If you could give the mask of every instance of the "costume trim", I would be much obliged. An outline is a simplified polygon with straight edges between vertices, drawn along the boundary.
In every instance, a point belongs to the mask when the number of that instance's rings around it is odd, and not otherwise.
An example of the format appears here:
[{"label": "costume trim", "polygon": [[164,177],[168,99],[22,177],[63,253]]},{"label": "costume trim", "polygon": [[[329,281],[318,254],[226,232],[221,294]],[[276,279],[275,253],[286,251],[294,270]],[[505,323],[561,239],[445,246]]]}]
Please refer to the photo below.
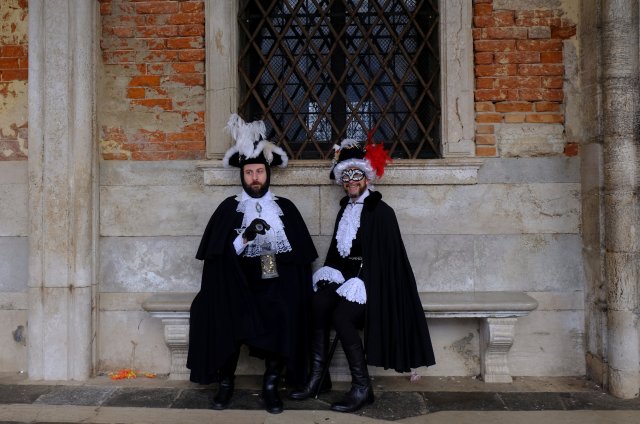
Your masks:
[{"label": "costume trim", "polygon": [[[236,211],[243,214],[242,228],[243,230],[256,218],[264,219],[271,227],[264,235],[257,234],[255,239],[246,245],[243,255],[249,257],[261,256],[265,253],[262,247],[265,243],[271,243],[271,249],[278,253],[290,252],[292,249],[284,230],[284,225],[280,217],[283,216],[283,212],[272,196],[269,190],[264,196],[258,199],[252,198],[244,193],[240,196],[241,200],[238,204]],[[260,205],[261,210],[258,213],[256,205]]]},{"label": "costume trim", "polygon": [[338,270],[334,268],[327,266],[323,266],[316,271],[313,275],[312,279],[314,292],[317,291],[317,286],[318,282],[323,280],[328,281],[335,283],[340,284],[344,283],[345,279],[342,273]]},{"label": "costume trim", "polygon": [[366,304],[367,300],[367,295],[365,286],[364,281],[357,277],[353,277],[345,282],[336,290],[336,294],[344,298],[349,301],[361,304]]},{"label": "costume trim", "polygon": [[334,175],[336,184],[341,185],[343,184],[340,178],[343,171],[348,168],[352,167],[356,167],[362,170],[366,175],[367,180],[372,181],[376,178],[376,174],[374,170],[369,161],[363,159],[351,158],[337,163],[333,169],[333,175]]},{"label": "costume trim", "polygon": [[353,240],[356,238],[357,232],[360,226],[360,222],[363,204],[361,203],[349,203],[345,208],[342,216],[340,220],[336,234],[337,250],[342,258],[349,256],[351,249]]}]

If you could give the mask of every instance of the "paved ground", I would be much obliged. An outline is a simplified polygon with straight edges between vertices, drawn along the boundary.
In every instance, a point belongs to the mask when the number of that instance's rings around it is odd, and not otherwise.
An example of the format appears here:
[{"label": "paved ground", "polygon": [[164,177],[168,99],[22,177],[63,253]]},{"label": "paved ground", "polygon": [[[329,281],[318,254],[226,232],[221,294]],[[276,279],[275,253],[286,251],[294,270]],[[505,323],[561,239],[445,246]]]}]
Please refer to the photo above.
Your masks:
[{"label": "paved ground", "polygon": [[598,386],[580,378],[557,378],[549,379],[519,378],[512,384],[487,384],[471,378],[447,378],[429,377],[413,383],[402,377],[378,377],[374,382],[376,402],[355,414],[339,414],[329,410],[330,403],[338,399],[347,387],[347,383],[336,383],[333,391],[316,399],[299,402],[286,399],[284,389],[285,413],[274,416],[263,411],[259,395],[259,377],[238,377],[236,394],[228,411],[215,411],[207,409],[216,388],[199,386],[186,382],[167,381],[161,378],[112,381],[107,376],[80,383],[62,383],[29,381],[20,376],[0,375],[0,422],[19,423],[200,423],[374,423],[389,422],[438,424],[443,423],[497,423],[538,424],[567,423],[585,424],[620,423],[640,423],[640,399],[620,400],[602,392]]}]

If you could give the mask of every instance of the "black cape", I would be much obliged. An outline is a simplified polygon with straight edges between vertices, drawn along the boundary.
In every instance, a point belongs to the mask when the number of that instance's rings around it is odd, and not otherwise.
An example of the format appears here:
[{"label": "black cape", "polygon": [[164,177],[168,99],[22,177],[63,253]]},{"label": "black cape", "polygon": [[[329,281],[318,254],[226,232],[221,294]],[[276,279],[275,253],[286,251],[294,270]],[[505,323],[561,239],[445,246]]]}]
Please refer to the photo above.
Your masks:
[{"label": "black cape", "polygon": [[284,358],[287,369],[287,377],[296,383],[303,382],[306,378],[308,351],[308,315],[311,293],[311,263],[318,257],[307,228],[299,212],[292,202],[284,198],[274,198],[284,213],[281,217],[292,251],[275,255],[279,277],[262,281],[259,276],[259,258],[244,258],[236,254],[233,242],[242,223],[243,214],[236,211],[238,202],[234,196],[224,200],[212,215],[203,235],[196,257],[204,262],[200,292],[196,296],[191,306],[189,344],[187,367],[191,370],[190,381],[206,384],[219,380],[218,371],[238,348],[240,344],[247,344],[251,350],[251,354],[260,357],[274,352]]},{"label": "black cape", "polygon": [[[358,235],[361,240],[363,261],[360,277],[365,283],[367,298],[364,332],[367,363],[387,369],[392,368],[399,372],[408,372],[412,368],[434,365],[435,359],[427,323],[417,289],[416,281],[404,246],[396,217],[392,208],[381,200],[382,196],[379,192],[370,192],[369,196],[365,198]],[[336,232],[349,198],[345,196],[341,201],[341,208],[337,216],[332,239],[325,265],[339,269],[340,259],[337,252]]]}]

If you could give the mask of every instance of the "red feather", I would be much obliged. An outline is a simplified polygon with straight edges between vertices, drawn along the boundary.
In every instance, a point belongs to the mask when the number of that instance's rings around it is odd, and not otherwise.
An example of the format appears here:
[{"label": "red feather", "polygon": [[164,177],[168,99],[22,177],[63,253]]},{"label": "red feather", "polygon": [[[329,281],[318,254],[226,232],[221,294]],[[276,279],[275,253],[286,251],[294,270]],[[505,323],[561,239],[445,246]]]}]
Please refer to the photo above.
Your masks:
[{"label": "red feather", "polygon": [[392,163],[393,161],[384,147],[382,143],[375,143],[373,140],[373,135],[377,129],[375,127],[368,132],[365,158],[369,161],[377,176],[379,178],[383,176],[385,167],[387,163]]}]

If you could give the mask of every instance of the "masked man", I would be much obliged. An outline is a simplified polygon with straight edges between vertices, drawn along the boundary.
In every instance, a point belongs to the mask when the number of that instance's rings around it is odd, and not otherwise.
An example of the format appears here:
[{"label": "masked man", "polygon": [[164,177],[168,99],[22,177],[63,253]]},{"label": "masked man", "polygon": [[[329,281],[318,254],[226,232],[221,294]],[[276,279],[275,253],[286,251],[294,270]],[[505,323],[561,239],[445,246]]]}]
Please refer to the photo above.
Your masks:
[{"label": "masked man", "polygon": [[[366,149],[354,140],[344,140],[336,151],[331,177],[341,184],[347,195],[341,200],[333,235],[324,265],[313,274],[312,324],[311,371],[310,377],[303,389],[289,393],[291,398],[301,400],[330,389],[330,379],[320,377],[327,360],[328,334],[330,327],[334,327],[347,358],[352,379],[351,388],[342,401],[331,404],[332,411],[353,412],[375,400],[366,364],[407,372],[414,368],[433,365],[435,361],[428,328],[417,290],[415,278],[407,256],[393,208],[383,202],[379,192],[373,190],[372,182],[383,174],[386,162],[390,160],[382,145],[367,144]],[[358,332],[364,328],[364,345]]]},{"label": "masked man", "polygon": [[231,165],[240,168],[241,193],[224,200],[213,214],[205,230],[196,257],[204,262],[201,287],[191,306],[189,348],[187,366],[191,371],[190,380],[206,385],[219,380],[219,390],[214,398],[212,408],[220,410],[228,407],[234,390],[234,376],[241,344],[247,345],[251,355],[265,360],[262,397],[266,411],[279,414],[283,409],[277,385],[284,367],[291,382],[302,381],[306,378],[307,316],[311,293],[311,265],[317,254],[306,226],[299,212],[292,202],[284,198],[274,196],[269,189],[272,166],[287,166],[287,156],[282,149],[264,139],[265,127],[261,121],[246,123],[236,115],[232,115],[228,128],[236,142],[223,159],[225,166]]}]

